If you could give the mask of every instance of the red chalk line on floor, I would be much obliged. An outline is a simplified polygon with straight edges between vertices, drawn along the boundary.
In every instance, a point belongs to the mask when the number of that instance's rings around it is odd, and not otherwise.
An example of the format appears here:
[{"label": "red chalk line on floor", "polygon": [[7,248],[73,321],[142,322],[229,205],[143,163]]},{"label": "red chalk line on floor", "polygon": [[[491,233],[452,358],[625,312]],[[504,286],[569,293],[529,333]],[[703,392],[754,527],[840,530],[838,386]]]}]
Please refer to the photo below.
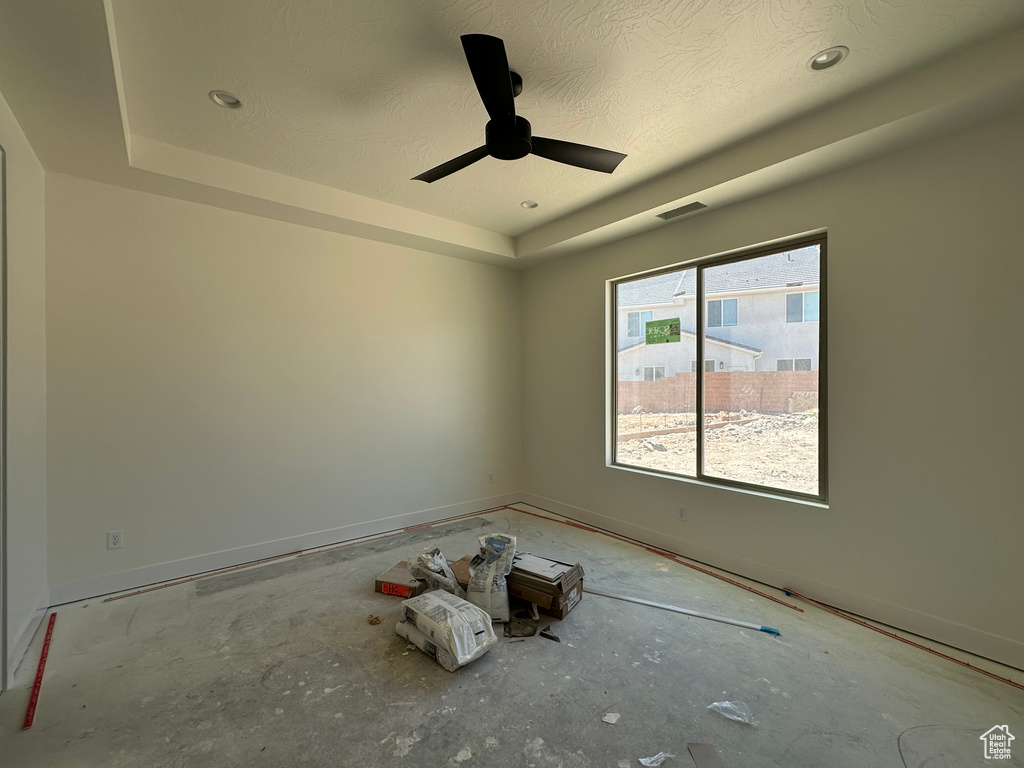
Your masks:
[{"label": "red chalk line on floor", "polygon": [[1024,691],[1024,685],[975,666],[967,662],[948,655],[934,649],[901,636],[875,625],[847,612],[794,591],[786,588],[786,591],[828,612],[889,637],[900,641],[918,649],[926,651],[939,657],[970,669]]},{"label": "red chalk line on floor", "polygon": [[54,629],[57,615],[55,611],[50,616],[43,644],[40,658],[22,730],[29,729],[33,723],[38,703],[46,663]]}]

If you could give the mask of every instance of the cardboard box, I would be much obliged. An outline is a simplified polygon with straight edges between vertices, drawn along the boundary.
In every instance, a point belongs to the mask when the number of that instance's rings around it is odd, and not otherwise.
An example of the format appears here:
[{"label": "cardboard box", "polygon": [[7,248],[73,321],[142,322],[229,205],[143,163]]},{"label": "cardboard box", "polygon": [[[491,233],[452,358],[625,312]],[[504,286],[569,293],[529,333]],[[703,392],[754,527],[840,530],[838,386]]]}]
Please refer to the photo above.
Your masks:
[{"label": "cardboard box", "polygon": [[407,568],[407,561],[402,561],[378,576],[375,582],[375,592],[407,598],[415,597],[423,593],[428,587],[427,582],[413,577]]},{"label": "cardboard box", "polygon": [[470,563],[474,555],[469,555],[457,560],[449,563],[455,575],[458,582],[463,589],[467,589],[470,575]]},{"label": "cardboard box", "polygon": [[515,558],[511,572],[506,578],[509,594],[537,605],[540,612],[561,620],[582,600],[584,571],[579,563],[572,564],[556,561],[526,553],[518,553]]}]

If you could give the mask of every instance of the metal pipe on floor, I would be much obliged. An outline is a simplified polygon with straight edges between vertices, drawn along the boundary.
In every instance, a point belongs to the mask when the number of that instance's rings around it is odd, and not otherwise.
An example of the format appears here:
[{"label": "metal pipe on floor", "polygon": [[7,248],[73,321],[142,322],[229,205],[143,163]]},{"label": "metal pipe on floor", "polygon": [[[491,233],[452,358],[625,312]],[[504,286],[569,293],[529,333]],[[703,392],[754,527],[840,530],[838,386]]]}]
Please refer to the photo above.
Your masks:
[{"label": "metal pipe on floor", "polygon": [[584,592],[622,601],[638,604],[685,615],[763,632],[776,636],[781,636],[780,630],[758,624],[700,612],[678,607],[596,589],[589,585],[584,585]]}]

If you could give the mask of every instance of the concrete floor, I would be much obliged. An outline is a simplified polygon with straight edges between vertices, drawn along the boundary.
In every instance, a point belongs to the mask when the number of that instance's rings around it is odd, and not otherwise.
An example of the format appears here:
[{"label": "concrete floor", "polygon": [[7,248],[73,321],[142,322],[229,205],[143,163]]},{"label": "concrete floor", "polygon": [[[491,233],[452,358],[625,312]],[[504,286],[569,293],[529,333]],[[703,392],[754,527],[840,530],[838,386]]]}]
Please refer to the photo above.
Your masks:
[{"label": "concrete floor", "polygon": [[[640,766],[636,759],[665,751],[678,756],[665,766],[693,766],[686,742],[713,743],[726,766],[829,766],[833,768],[929,768],[983,765],[981,733],[1002,723],[1019,737],[1015,758],[997,764],[1024,766],[1024,695],[1018,690],[810,607],[801,614],[628,544],[550,521],[506,510],[312,556],[286,560],[107,603],[97,599],[61,607],[35,725],[27,732],[19,731],[42,637],[37,637],[11,691],[0,697],[0,762],[5,768],[79,766],[466,766],[556,768]],[[483,659],[451,674],[394,634],[401,600],[373,592],[373,577],[400,559],[437,545],[451,559],[474,552],[478,535],[492,530],[515,534],[522,550],[582,563],[593,586],[776,627],[781,638],[590,595],[563,622],[550,622],[561,643],[535,637],[514,644],[503,638]],[[740,725],[706,709],[719,700],[743,700],[759,725]],[[614,726],[600,719],[607,712],[621,713]],[[384,618],[378,626],[366,621],[371,612]]]}]

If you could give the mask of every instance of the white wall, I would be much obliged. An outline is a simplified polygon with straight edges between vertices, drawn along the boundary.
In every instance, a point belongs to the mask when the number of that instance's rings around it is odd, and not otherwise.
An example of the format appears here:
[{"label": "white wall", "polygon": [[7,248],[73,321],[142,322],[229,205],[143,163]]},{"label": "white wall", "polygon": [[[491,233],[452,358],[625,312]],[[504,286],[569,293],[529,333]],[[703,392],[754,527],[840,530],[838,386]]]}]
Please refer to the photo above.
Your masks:
[{"label": "white wall", "polygon": [[[524,487],[529,500],[777,585],[782,585],[1024,669],[1024,557],[1024,509],[1020,487],[1024,408],[1021,403],[1022,362],[1000,354],[1007,347],[1020,349],[1024,327],[1024,218],[1019,213],[1024,194],[1024,118],[1019,117],[928,145],[529,270],[524,281]],[[830,508],[824,509],[605,467],[605,279],[814,230],[829,228]],[[972,361],[1002,359],[1005,365],[985,368]],[[676,508],[688,508],[688,521],[678,521]]]},{"label": "white wall", "polygon": [[[521,488],[521,273],[58,175],[50,174],[47,185],[49,406],[50,579],[55,599],[66,599],[273,552],[325,539],[291,537],[349,527],[325,536],[329,540],[491,506]],[[105,531],[124,529],[124,549],[106,551]],[[210,559],[202,556],[239,547],[253,547]]]},{"label": "white wall", "polygon": [[12,674],[48,602],[46,546],[46,408],[44,171],[5,100],[0,95],[0,143],[6,151],[7,180],[8,334],[7,365],[8,452],[7,483],[7,640],[8,674]]}]

